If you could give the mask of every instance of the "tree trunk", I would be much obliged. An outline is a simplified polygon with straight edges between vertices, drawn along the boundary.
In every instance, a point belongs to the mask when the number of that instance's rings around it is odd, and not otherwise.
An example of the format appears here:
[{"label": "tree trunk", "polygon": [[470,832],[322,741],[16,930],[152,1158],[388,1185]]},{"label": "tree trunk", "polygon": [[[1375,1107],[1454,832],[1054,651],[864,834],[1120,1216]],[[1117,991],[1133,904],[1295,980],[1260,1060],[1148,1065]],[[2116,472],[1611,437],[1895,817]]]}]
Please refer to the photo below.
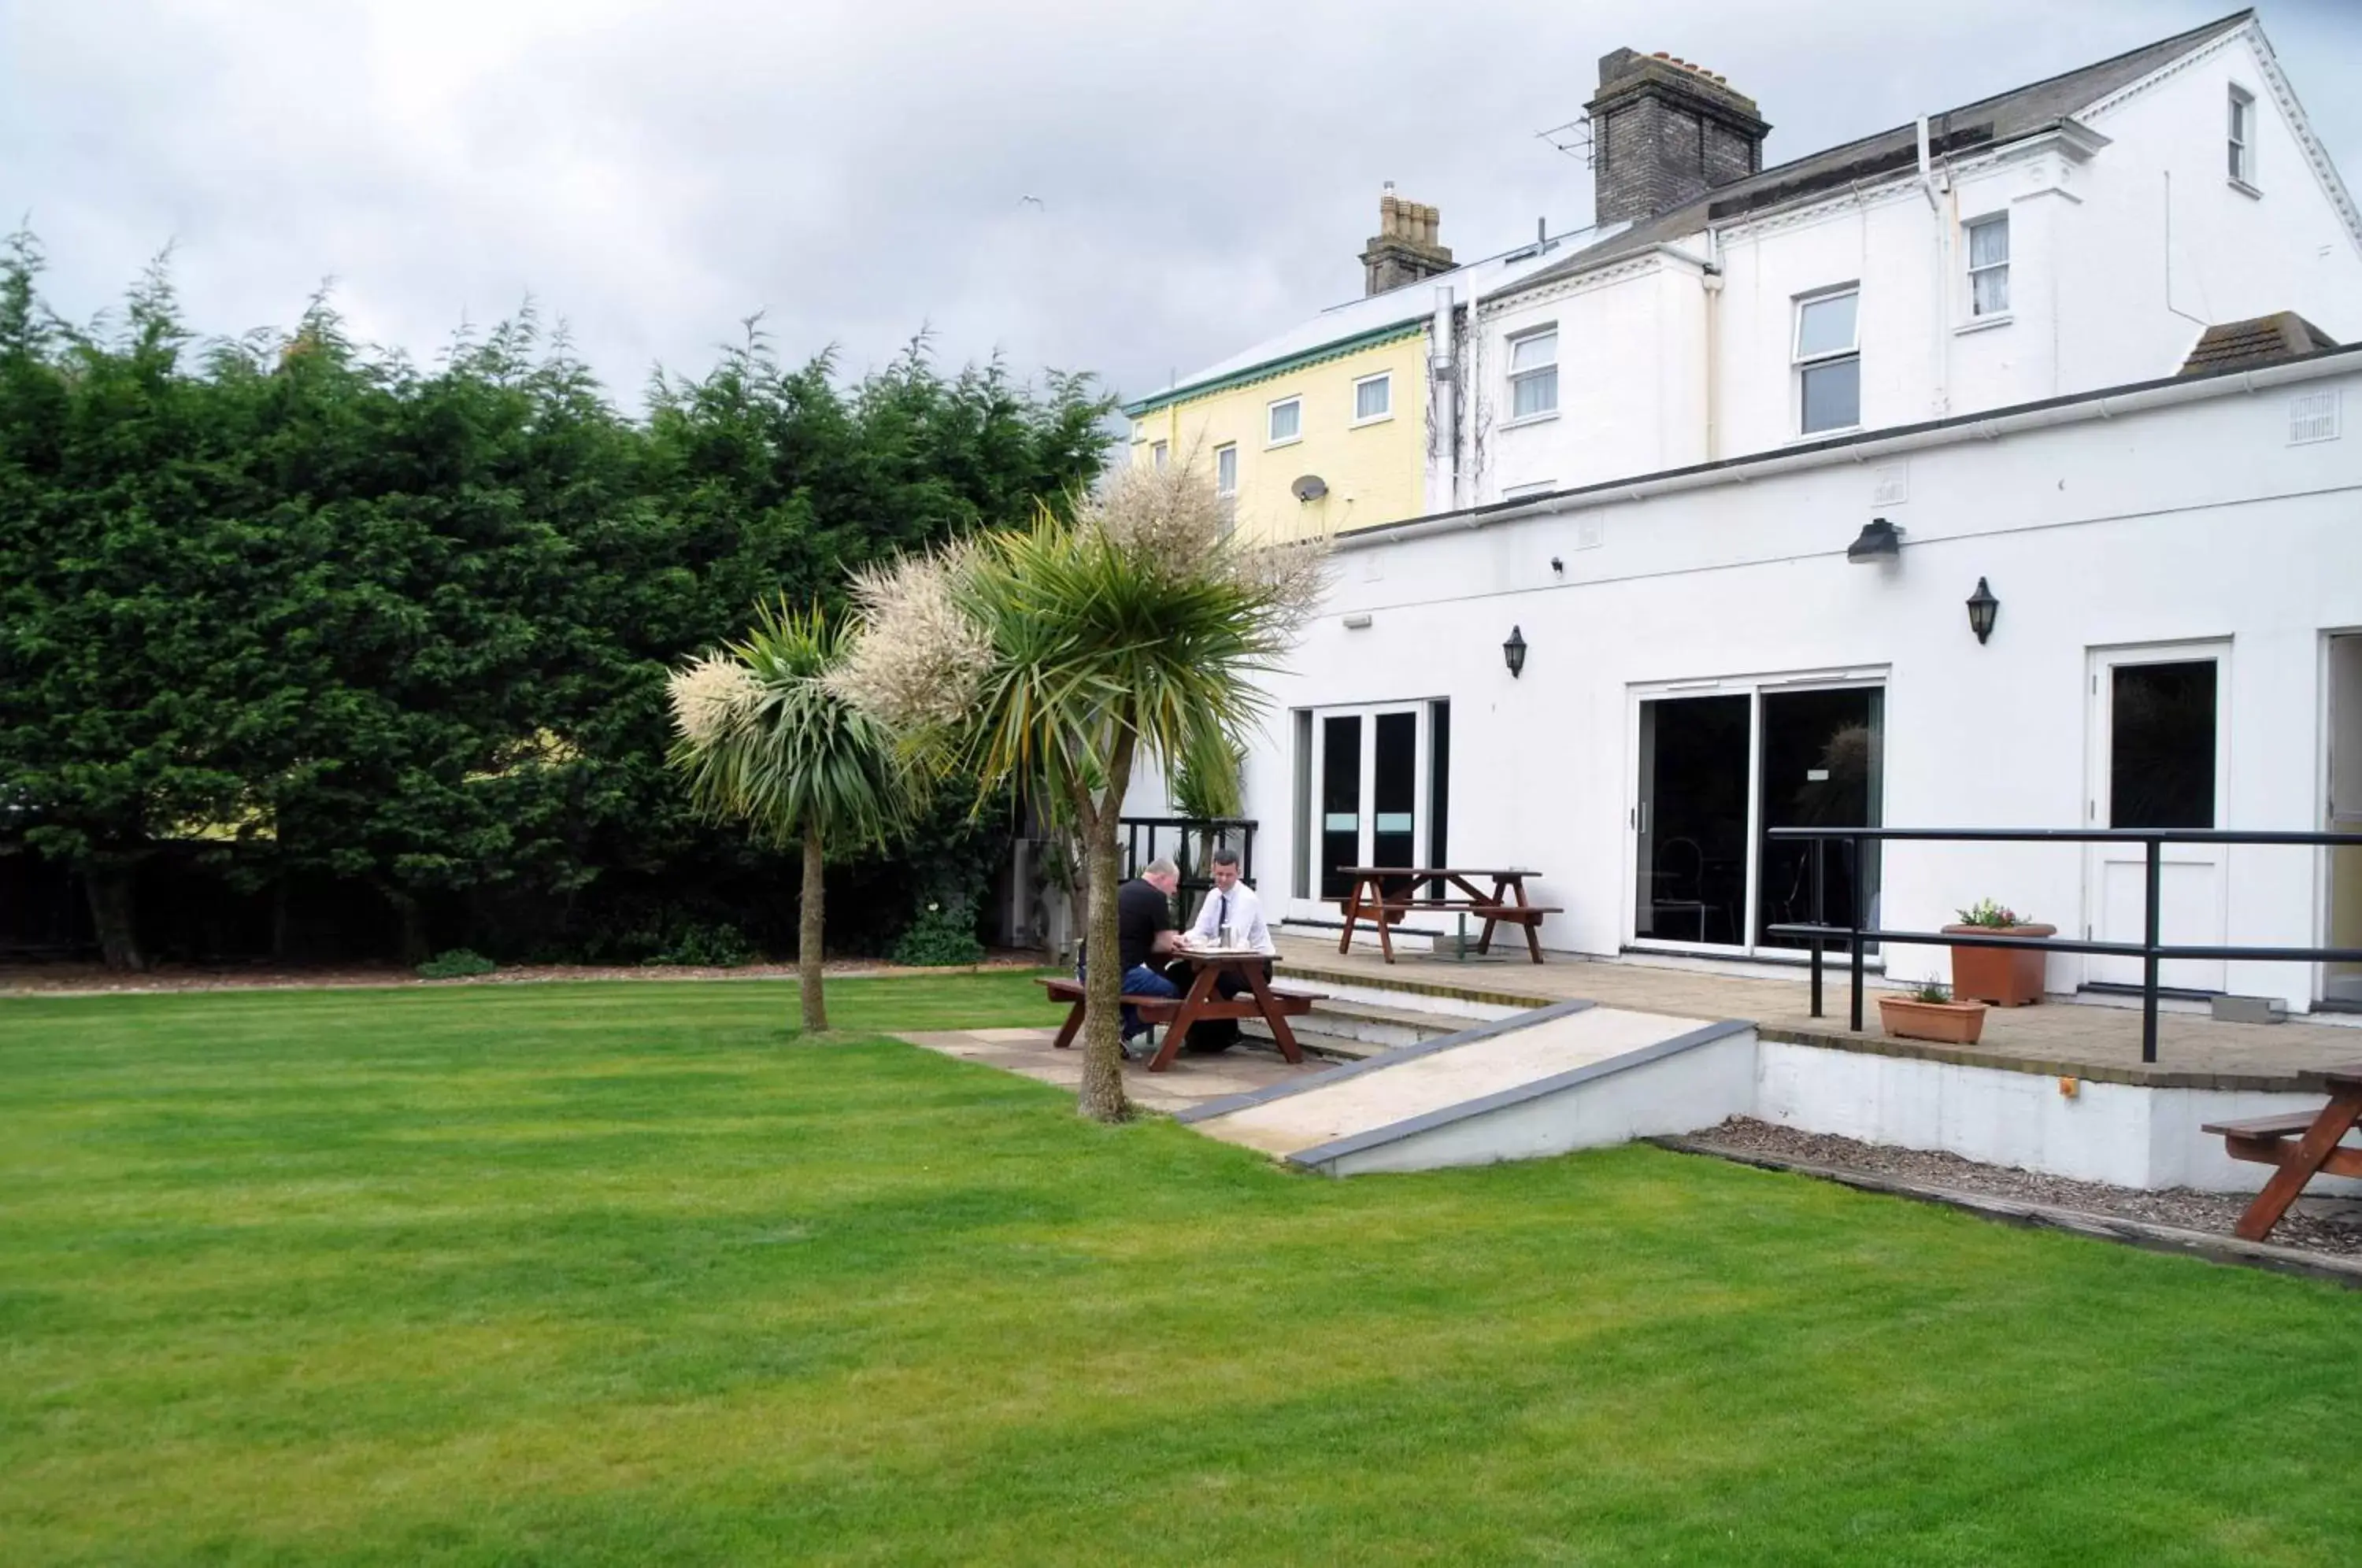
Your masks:
[{"label": "tree trunk", "polygon": [[1077,1113],[1100,1121],[1114,1122],[1127,1119],[1131,1109],[1123,1088],[1120,1030],[1120,1001],[1123,973],[1118,928],[1119,842],[1120,815],[1130,773],[1132,743],[1126,737],[1114,745],[1104,799],[1093,802],[1084,790],[1078,803],[1087,852],[1087,962],[1083,1067]]},{"label": "tree trunk", "polygon": [[1087,895],[1086,996],[1083,1068],[1078,1103],[1079,1115],[1107,1122],[1122,1121],[1131,1111],[1123,1087],[1120,1034],[1121,964],[1117,916],[1117,892],[1120,867],[1116,812],[1101,812],[1086,834]]},{"label": "tree trunk", "polygon": [[427,961],[433,955],[429,950],[423,909],[418,899],[405,891],[389,890],[388,894],[399,916],[402,961],[404,966],[414,967]]},{"label": "tree trunk", "polygon": [[828,1030],[822,980],[824,867],[821,830],[816,821],[807,824],[803,850],[803,871],[800,914],[798,963],[803,1031],[808,1034],[822,1032]]},{"label": "tree trunk", "polygon": [[85,866],[83,875],[86,895],[106,969],[137,971],[146,968],[145,959],[138,947],[136,928],[135,864],[103,861]]}]

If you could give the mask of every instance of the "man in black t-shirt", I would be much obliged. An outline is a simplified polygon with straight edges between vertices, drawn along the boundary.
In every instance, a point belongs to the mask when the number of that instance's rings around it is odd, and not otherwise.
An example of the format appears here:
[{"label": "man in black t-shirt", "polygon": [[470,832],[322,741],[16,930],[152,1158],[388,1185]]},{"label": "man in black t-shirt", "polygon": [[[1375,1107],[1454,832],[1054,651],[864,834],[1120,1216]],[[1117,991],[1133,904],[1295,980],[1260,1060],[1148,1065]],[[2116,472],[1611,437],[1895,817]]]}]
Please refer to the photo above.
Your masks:
[{"label": "man in black t-shirt", "polygon": [[[1139,878],[1122,883],[1117,893],[1118,955],[1123,970],[1121,990],[1128,995],[1178,997],[1181,990],[1159,969],[1159,961],[1173,951],[1177,934],[1170,900],[1178,884],[1178,868],[1170,859],[1157,858],[1144,867]],[[1132,1008],[1123,1009],[1122,1036],[1126,1043],[1146,1029]]]}]

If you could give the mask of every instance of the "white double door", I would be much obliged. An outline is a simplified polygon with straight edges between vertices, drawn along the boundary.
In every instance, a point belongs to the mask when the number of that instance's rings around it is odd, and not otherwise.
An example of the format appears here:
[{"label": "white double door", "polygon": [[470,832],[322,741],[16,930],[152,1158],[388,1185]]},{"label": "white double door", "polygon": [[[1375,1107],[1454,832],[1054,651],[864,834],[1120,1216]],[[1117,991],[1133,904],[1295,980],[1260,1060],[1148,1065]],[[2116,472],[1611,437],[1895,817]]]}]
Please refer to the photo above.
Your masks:
[{"label": "white double door", "polygon": [[1342,899],[1351,888],[1343,867],[1377,866],[1416,867],[1432,850],[1434,805],[1429,781],[1436,776],[1431,751],[1436,740],[1431,702],[1408,702],[1321,710],[1312,715],[1310,821],[1305,828],[1312,854],[1312,901]]},{"label": "white double door", "polygon": [[[2223,826],[2230,740],[2225,701],[2231,646],[2225,641],[2092,650],[2087,688],[2090,705],[2087,823],[2114,829],[2201,830]],[[2223,944],[2226,931],[2227,863],[2222,845],[2168,842],[2162,845],[2158,900],[2159,939],[2165,944]],[[2090,845],[2086,858],[2086,925],[2094,940],[2137,943],[2146,940],[2148,851],[2137,842]],[[2177,960],[2160,966],[2160,984],[2166,988],[2213,993],[2224,988],[2226,966],[2221,960]],[[2142,959],[2094,955],[2087,961],[2087,984],[2137,987],[2145,980]]]}]

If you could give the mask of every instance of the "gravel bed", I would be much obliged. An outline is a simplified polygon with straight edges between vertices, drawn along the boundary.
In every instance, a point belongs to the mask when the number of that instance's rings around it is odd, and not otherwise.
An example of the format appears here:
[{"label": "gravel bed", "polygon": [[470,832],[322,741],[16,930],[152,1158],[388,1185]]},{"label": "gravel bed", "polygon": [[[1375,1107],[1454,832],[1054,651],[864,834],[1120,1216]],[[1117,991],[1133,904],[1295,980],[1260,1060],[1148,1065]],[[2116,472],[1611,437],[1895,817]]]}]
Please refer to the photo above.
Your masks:
[{"label": "gravel bed", "polygon": [[[1750,1118],[1736,1117],[1687,1141],[1723,1152],[1782,1159],[1913,1183],[2229,1236],[2249,1200],[2246,1195],[2207,1193],[2180,1188],[2148,1191],[1978,1163],[1951,1154],[1912,1150],[1774,1126]],[[2267,1238],[2271,1244],[2345,1255],[2362,1255],[2362,1198],[2302,1197]]]}]

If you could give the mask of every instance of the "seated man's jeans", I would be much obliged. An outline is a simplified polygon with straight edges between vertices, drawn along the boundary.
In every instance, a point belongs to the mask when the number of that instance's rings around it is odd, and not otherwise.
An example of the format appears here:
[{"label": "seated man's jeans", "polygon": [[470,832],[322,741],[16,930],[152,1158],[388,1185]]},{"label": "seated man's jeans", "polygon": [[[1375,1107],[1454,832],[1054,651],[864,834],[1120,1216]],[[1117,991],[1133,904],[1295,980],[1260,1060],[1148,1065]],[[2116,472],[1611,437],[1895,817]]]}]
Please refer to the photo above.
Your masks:
[{"label": "seated man's jeans", "polygon": [[[1182,993],[1180,988],[1157,969],[1148,965],[1137,965],[1123,975],[1120,989],[1124,994],[1178,998]],[[1127,1041],[1142,1029],[1134,1008],[1126,1006],[1121,1009],[1121,1037]],[[1087,953],[1078,952],[1076,977],[1079,981],[1087,977]]]},{"label": "seated man's jeans", "polygon": [[[1124,974],[1121,989],[1125,994],[1175,998],[1182,994],[1179,987],[1156,969],[1145,964],[1135,966]],[[1142,1028],[1132,1007],[1124,1007],[1122,1010],[1122,1034],[1128,1039]]]}]

